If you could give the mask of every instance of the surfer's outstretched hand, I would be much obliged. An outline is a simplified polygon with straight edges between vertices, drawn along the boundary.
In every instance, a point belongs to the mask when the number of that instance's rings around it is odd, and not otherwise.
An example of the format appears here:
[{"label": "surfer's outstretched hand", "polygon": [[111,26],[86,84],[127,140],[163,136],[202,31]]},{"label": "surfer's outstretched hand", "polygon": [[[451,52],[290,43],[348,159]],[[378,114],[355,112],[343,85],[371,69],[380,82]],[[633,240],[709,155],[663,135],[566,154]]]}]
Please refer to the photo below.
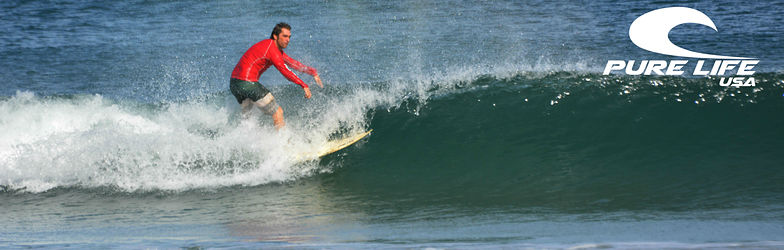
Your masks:
[{"label": "surfer's outstretched hand", "polygon": [[314,79],[317,84],[322,88],[323,88],[323,85],[319,75],[318,74],[314,76]]},{"label": "surfer's outstretched hand", "polygon": [[305,93],[305,98],[309,99],[310,97],[311,99],[311,93],[309,88],[307,87],[303,88],[303,89]]}]

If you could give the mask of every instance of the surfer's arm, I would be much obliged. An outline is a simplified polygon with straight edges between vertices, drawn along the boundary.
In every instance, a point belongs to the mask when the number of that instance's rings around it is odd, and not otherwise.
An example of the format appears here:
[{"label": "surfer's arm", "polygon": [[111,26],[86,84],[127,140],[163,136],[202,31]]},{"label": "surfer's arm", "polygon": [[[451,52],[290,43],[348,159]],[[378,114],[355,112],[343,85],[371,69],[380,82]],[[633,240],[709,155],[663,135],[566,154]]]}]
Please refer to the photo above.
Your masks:
[{"label": "surfer's arm", "polygon": [[285,78],[294,83],[301,86],[303,89],[307,89],[308,85],[306,84],[290,70],[286,66],[283,59],[280,57],[274,57],[269,59],[272,63]]},{"label": "surfer's arm", "polygon": [[281,53],[281,56],[286,65],[290,66],[292,69],[308,74],[312,76],[317,76],[318,74],[316,69],[308,66],[293,59],[288,56],[284,53]]},{"label": "surfer's arm", "polygon": [[308,66],[291,58],[284,53],[281,53],[281,56],[285,63],[285,64],[289,66],[295,70],[311,75],[314,77],[314,81],[323,89],[323,85],[319,75],[316,69]]}]

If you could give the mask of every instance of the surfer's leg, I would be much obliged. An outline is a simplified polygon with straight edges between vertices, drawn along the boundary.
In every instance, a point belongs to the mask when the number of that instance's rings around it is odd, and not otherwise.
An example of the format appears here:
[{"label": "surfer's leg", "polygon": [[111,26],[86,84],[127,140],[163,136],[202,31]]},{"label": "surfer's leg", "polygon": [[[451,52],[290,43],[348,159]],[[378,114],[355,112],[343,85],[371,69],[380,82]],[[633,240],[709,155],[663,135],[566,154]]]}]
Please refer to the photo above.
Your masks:
[{"label": "surfer's leg", "polygon": [[253,106],[253,102],[260,99],[262,96],[258,93],[266,93],[268,92],[259,91],[258,89],[260,84],[253,82],[244,81],[232,78],[230,81],[230,90],[233,95],[242,108],[242,117],[247,119]]},{"label": "surfer's leg", "polygon": [[283,112],[282,108],[278,106],[272,94],[267,93],[264,97],[253,103],[261,110],[261,111],[268,115],[272,116],[275,127],[278,129],[282,128],[285,124],[283,116]]},{"label": "surfer's leg", "polygon": [[242,117],[246,119],[247,119],[250,113],[251,108],[253,107],[253,101],[250,99],[244,99],[242,103],[241,102],[242,112]]},{"label": "surfer's leg", "polygon": [[272,113],[273,122],[277,130],[279,130],[285,126],[284,116],[283,115],[283,111],[281,107],[278,107],[278,109],[273,115]]}]

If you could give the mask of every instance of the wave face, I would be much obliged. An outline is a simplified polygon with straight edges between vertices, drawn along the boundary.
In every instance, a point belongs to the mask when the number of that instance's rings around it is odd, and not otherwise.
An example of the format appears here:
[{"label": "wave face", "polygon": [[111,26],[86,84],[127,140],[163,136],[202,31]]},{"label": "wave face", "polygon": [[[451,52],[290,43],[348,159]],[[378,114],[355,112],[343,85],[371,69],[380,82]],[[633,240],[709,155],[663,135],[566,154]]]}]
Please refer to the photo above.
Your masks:
[{"label": "wave face", "polygon": [[[402,200],[411,195],[436,201],[498,205],[567,207],[606,206],[626,208],[675,207],[721,207],[748,202],[782,202],[784,174],[776,158],[784,143],[781,95],[784,91],[784,76],[773,73],[757,74],[757,88],[718,87],[717,79],[669,77],[606,76],[576,72],[492,74],[479,73],[441,81],[431,79],[345,86],[329,90],[332,97],[286,113],[289,128],[277,134],[266,117],[254,112],[249,120],[240,118],[237,106],[226,92],[187,102],[153,104],[113,101],[97,95],[42,97],[23,91],[0,102],[0,129],[4,130],[1,147],[0,185],[9,190],[40,192],[60,187],[109,188],[123,192],[146,191],[176,191],[241,185],[250,186],[292,180],[320,173],[338,171],[322,178],[363,184],[362,192],[385,194],[385,199]],[[357,146],[317,162],[297,163],[292,156],[296,150],[318,145],[342,132],[360,130],[371,127],[376,132]],[[282,96],[300,94],[293,87],[277,90]],[[355,186],[337,184],[337,190]]]},{"label": "wave face", "polygon": [[351,156],[346,165],[360,166],[344,172],[346,180],[365,179],[383,182],[367,185],[375,192],[401,196],[420,195],[453,203],[470,201],[479,204],[570,207],[681,208],[694,206],[719,207],[762,200],[780,203],[782,199],[784,172],[776,160],[784,138],[780,130],[784,120],[778,113],[784,108],[781,74],[762,74],[756,78],[763,83],[754,88],[719,88],[716,79],[690,79],[674,77],[634,77],[560,72],[545,75],[521,74],[506,78],[482,76],[473,81],[460,83],[448,94],[436,95],[424,104],[418,99],[405,100],[399,109],[391,111],[376,110],[370,123],[376,132],[363,149]]}]

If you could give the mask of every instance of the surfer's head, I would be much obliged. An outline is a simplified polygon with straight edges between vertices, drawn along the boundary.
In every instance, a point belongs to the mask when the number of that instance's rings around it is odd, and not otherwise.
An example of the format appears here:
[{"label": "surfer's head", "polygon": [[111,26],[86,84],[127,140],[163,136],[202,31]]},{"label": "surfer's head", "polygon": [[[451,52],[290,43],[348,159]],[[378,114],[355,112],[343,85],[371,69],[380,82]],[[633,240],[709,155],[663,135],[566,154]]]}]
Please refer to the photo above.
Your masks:
[{"label": "surfer's head", "polygon": [[282,49],[286,48],[289,42],[289,40],[291,36],[291,27],[289,24],[281,22],[276,25],[273,30],[269,38],[275,40],[277,46],[281,49]]}]

